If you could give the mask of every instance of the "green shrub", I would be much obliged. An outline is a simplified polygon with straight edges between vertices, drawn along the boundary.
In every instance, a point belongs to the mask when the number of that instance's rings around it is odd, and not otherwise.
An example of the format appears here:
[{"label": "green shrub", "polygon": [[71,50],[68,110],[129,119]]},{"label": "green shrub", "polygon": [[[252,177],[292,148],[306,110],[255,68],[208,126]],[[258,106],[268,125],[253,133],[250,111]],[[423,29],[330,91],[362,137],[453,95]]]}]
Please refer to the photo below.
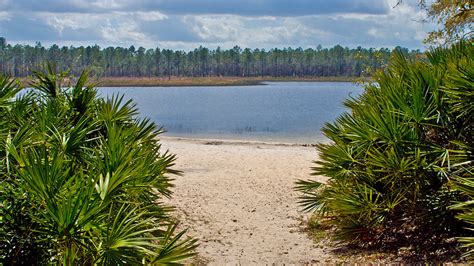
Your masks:
[{"label": "green shrub", "polygon": [[4,264],[41,264],[46,263],[115,265],[120,264],[158,264],[175,263],[194,255],[195,240],[183,237],[184,232],[175,233],[177,224],[167,216],[171,208],[159,203],[163,196],[171,196],[169,175],[179,173],[171,169],[175,156],[161,150],[157,138],[162,131],[153,123],[146,119],[137,119],[138,111],[132,101],[124,101],[123,97],[115,96],[105,99],[98,97],[94,84],[88,83],[85,71],[73,86],[62,88],[66,74],[57,74],[54,66],[48,65],[47,73],[35,72],[36,81],[31,84],[32,90],[18,89],[19,85],[5,76],[0,78],[0,202],[0,261]]},{"label": "green shrub", "polygon": [[454,204],[450,209],[461,211],[457,216],[457,218],[467,223],[470,234],[459,238],[459,240],[467,251],[465,252],[464,256],[470,259],[474,258],[474,191],[474,169],[472,165],[469,167],[461,168],[453,175],[455,188],[462,192],[468,196],[467,200]]},{"label": "green shrub", "polygon": [[[364,93],[345,102],[350,111],[341,115],[334,123],[327,124],[322,130],[332,143],[317,145],[320,155],[312,174],[327,176],[329,180],[323,183],[313,179],[298,182],[297,189],[303,192],[301,202],[305,209],[330,218],[337,230],[336,237],[350,243],[361,245],[396,243],[402,241],[415,243],[416,239],[430,239],[435,242],[432,237],[472,234],[462,228],[466,225],[454,216],[472,223],[472,186],[468,196],[460,186],[466,180],[472,181],[474,92],[473,88],[474,70],[473,66],[474,50],[471,42],[461,42],[449,48],[439,48],[426,53],[426,59],[415,61],[406,59],[401,52],[395,52],[388,67],[374,76],[374,82],[366,85]],[[466,201],[471,197],[470,205],[464,205],[468,214],[462,216],[456,208],[449,208],[453,203]],[[468,179],[460,180],[457,175]]]}]

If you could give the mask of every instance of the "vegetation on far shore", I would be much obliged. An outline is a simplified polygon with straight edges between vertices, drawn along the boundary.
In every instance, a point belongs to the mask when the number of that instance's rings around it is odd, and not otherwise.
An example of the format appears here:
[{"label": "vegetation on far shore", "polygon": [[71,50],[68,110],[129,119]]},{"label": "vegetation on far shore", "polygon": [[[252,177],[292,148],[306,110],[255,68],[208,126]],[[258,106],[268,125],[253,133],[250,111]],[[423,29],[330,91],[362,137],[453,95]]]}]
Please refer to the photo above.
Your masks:
[{"label": "vegetation on far shore", "polygon": [[[100,78],[104,77],[108,79],[122,77],[147,78],[151,77],[161,79],[173,77],[188,78],[218,78],[225,77],[258,78],[265,79],[269,77],[277,79],[313,78],[332,79],[370,76],[375,70],[385,67],[393,50],[386,48],[349,48],[338,45],[328,48],[324,48],[319,45],[311,48],[294,48],[290,47],[267,49],[253,49],[236,46],[230,49],[210,49],[202,46],[190,51],[164,49],[159,47],[151,49],[128,47],[112,47],[102,48],[96,45],[84,47],[61,47],[54,45],[48,48],[38,43],[34,46],[29,45],[9,44],[5,38],[0,37],[0,71],[14,77],[26,77],[30,75],[32,70],[45,61],[53,61],[59,66],[67,67],[72,75],[78,76],[82,70],[87,67],[93,75]],[[420,51],[399,47],[406,55],[413,58],[422,55]]]}]

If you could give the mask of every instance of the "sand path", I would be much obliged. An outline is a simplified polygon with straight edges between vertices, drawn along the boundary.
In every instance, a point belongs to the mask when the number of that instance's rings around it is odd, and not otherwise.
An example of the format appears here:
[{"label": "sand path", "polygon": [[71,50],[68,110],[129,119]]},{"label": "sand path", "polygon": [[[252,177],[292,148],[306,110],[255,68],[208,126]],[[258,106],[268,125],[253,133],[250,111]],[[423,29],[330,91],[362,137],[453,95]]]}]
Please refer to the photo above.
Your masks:
[{"label": "sand path", "polygon": [[189,227],[189,234],[200,239],[199,253],[202,261],[216,265],[229,264],[233,265],[266,264],[300,264],[328,262],[331,258],[327,251],[315,245],[302,230],[301,219],[307,219],[307,215],[298,211],[297,199],[298,193],[294,192],[293,187],[296,180],[309,177],[312,160],[316,159],[317,153],[313,147],[235,142],[210,142],[202,140],[191,140],[162,138],[163,147],[178,155],[176,168],[183,171],[185,175],[175,180],[174,197],[170,202],[177,207],[176,215],[182,222],[182,227]]}]

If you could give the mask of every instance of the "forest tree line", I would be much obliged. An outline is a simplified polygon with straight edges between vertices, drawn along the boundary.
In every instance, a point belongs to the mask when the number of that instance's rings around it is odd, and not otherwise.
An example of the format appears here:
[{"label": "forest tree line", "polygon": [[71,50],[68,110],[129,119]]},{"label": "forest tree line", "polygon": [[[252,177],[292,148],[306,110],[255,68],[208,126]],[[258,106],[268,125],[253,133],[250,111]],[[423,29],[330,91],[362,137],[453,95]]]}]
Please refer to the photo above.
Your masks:
[{"label": "forest tree line", "polygon": [[[260,76],[285,77],[327,77],[338,76],[357,77],[370,75],[373,71],[386,65],[393,50],[386,48],[375,49],[358,47],[354,49],[337,45],[331,48],[324,48],[319,45],[314,48],[293,48],[253,49],[236,46],[231,49],[210,49],[201,46],[190,51],[163,49],[158,48],[152,49],[129,47],[112,47],[102,48],[98,45],[83,47],[65,46],[61,47],[55,44],[48,48],[43,46],[38,42],[34,45],[8,44],[5,38],[0,37],[0,72],[16,77],[23,77],[28,76],[43,63],[47,61],[55,62],[59,66],[69,69],[71,74],[78,75],[83,68],[88,67],[93,75],[101,77],[168,77],[175,76],[198,77],[229,76],[256,77]],[[409,57],[416,57],[421,55],[421,51],[396,47]]]}]

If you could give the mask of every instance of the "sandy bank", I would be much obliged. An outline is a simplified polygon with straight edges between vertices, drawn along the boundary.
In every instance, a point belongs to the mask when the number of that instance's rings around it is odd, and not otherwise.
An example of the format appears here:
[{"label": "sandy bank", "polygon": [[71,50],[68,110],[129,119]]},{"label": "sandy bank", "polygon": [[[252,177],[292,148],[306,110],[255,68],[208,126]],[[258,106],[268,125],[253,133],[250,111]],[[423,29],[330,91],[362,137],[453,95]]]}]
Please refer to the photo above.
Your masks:
[{"label": "sandy bank", "polygon": [[293,191],[294,182],[299,179],[308,178],[312,164],[317,155],[315,148],[297,145],[250,142],[195,140],[171,138],[162,138],[163,147],[178,155],[176,168],[184,172],[184,176],[177,178],[174,196],[170,203],[177,207],[176,216],[183,220],[183,227],[190,227],[190,234],[200,238],[199,253],[203,260],[217,265],[226,264],[293,264],[325,262],[331,259],[327,251],[316,246],[302,230],[301,220],[307,219],[307,215],[298,211],[297,198],[298,194]]}]

